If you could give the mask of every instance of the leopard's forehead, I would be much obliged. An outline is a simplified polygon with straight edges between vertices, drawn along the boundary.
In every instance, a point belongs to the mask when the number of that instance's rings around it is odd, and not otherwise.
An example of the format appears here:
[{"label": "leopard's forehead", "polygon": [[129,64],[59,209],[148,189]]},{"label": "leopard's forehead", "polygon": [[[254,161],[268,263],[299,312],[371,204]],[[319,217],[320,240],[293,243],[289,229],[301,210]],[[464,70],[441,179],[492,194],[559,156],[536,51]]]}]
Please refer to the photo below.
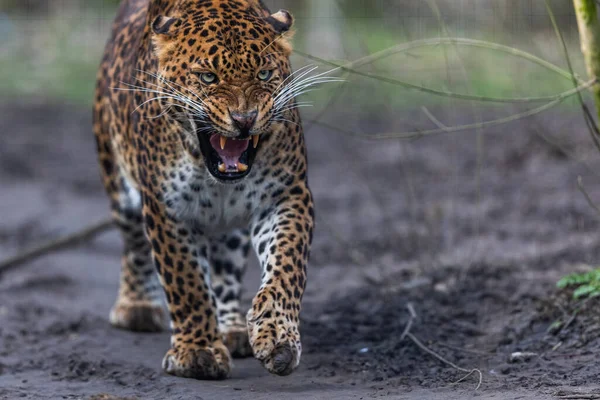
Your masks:
[{"label": "leopard's forehead", "polygon": [[212,7],[202,6],[199,4],[186,8],[182,17],[181,36],[190,37],[196,37],[199,41],[206,43],[221,42],[221,44],[226,44],[231,40],[238,40],[240,43],[245,41],[256,42],[262,42],[268,45],[275,37],[275,31],[265,20],[263,16],[258,15],[254,9],[250,8],[241,9],[235,11],[230,8],[231,4],[236,2],[219,2],[219,6]]},{"label": "leopard's forehead", "polygon": [[274,62],[279,58],[286,59],[285,55],[278,53],[274,41],[278,36],[270,24],[266,22],[264,16],[259,15],[256,10],[236,1],[209,1],[205,2],[192,2],[190,6],[185,9],[180,17],[181,23],[175,39],[178,44],[178,52],[190,67],[198,66],[217,71],[237,72],[254,71],[258,68]]}]

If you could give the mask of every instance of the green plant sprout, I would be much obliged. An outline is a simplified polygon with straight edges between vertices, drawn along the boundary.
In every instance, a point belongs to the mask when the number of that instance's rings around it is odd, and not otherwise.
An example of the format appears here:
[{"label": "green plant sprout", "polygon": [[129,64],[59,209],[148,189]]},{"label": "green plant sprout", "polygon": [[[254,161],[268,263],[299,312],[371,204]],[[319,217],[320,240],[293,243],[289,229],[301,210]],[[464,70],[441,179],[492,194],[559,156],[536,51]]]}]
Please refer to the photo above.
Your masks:
[{"label": "green plant sprout", "polygon": [[573,294],[573,298],[576,299],[588,298],[600,296],[600,269],[596,269],[585,273],[574,273],[566,276],[559,280],[556,286],[561,289],[574,288]]}]

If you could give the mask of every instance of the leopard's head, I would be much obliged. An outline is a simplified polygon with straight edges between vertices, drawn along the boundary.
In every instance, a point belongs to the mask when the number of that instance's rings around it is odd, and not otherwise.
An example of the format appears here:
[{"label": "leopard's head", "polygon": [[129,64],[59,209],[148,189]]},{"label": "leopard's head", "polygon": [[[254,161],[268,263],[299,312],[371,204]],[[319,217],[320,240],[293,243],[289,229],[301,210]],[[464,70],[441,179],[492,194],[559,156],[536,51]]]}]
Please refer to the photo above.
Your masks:
[{"label": "leopard's head", "polygon": [[293,19],[289,12],[282,10],[271,15],[257,0],[219,0],[205,1],[183,1],[167,15],[157,15],[151,22],[154,51],[158,60],[158,81],[163,113],[170,113],[179,124],[191,145],[200,148],[201,159],[212,176],[221,182],[236,181],[250,173],[262,136],[284,120],[295,95],[291,90],[282,90],[290,80],[291,68],[289,58],[291,47],[289,40]]}]

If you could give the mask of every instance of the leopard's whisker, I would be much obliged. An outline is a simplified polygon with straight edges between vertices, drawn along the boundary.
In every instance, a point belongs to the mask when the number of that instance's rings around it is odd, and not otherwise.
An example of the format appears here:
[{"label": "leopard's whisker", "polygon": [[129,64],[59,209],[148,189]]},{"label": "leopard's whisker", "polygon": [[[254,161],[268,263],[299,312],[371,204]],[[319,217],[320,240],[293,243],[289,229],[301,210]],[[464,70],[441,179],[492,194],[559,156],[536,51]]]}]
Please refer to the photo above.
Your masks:
[{"label": "leopard's whisker", "polygon": [[289,85],[285,87],[284,91],[294,91],[304,87],[311,86],[324,83],[337,82],[344,82],[340,78],[324,76],[313,76],[302,80]]},{"label": "leopard's whisker", "polygon": [[130,87],[131,88],[113,88],[114,90],[129,91],[137,91],[147,93],[157,94],[158,96],[147,101],[139,105],[134,111],[134,112],[149,101],[165,98],[171,98],[175,100],[178,100],[184,103],[189,103],[189,99],[187,97],[183,96],[177,92],[171,92],[171,93],[163,91],[163,88],[149,82],[139,80],[149,85],[155,86],[162,90],[153,89],[134,85],[129,83],[121,82],[121,83]]},{"label": "leopard's whisker", "polygon": [[[196,93],[175,82],[170,81],[160,74],[156,74],[148,71],[138,70],[140,72],[150,76],[167,85],[172,92],[174,94],[184,103],[190,104],[195,110],[203,109],[203,106],[207,106],[203,98]],[[197,103],[191,98],[184,93],[178,90],[171,85],[181,88],[186,91],[191,93],[194,97],[200,101],[201,105]],[[160,89],[164,89],[159,85],[144,81],[139,78],[137,79],[149,85],[155,86]]]},{"label": "leopard's whisker", "polygon": [[156,90],[137,86],[122,82],[121,83],[126,85],[131,86],[131,88],[127,88],[113,87],[110,88],[111,90],[122,91],[139,92],[143,92],[157,94],[168,95],[172,93],[170,93],[165,92]]},{"label": "leopard's whisker", "polygon": [[173,97],[169,96],[159,96],[148,99],[136,107],[132,112],[132,114],[139,110],[140,108],[149,103],[153,101],[161,100],[166,99],[170,99]]},{"label": "leopard's whisker", "polygon": [[281,108],[275,111],[273,115],[275,116],[284,115],[285,113],[290,111],[296,109],[304,107],[311,107],[314,105],[312,104],[293,104],[287,107]]},{"label": "leopard's whisker", "polygon": [[274,93],[277,93],[284,88],[289,84],[292,84],[298,76],[297,74],[299,74],[308,69],[312,68],[313,71],[316,67],[312,65],[307,65],[307,66],[302,67],[297,70],[292,72],[275,88]]},{"label": "leopard's whisker", "polygon": [[[297,70],[293,72],[281,82],[275,90],[274,92],[276,93],[278,92],[280,88],[285,87],[288,83],[289,78],[293,78],[292,79],[289,83],[290,85],[291,84],[296,81],[296,79],[300,78],[313,71],[319,67],[312,65],[308,65],[303,67],[302,67]],[[299,74],[301,73],[303,74],[299,76],[296,74]]]},{"label": "leopard's whisker", "polygon": [[196,93],[183,86],[182,85],[167,79],[162,75],[160,74],[156,74],[149,72],[139,71],[145,73],[157,79],[166,84],[176,93],[178,93],[185,96],[185,94],[172,87],[171,85],[174,85],[184,90],[184,91],[188,91],[205,105],[204,100]]},{"label": "leopard's whisker", "polygon": [[315,86],[330,83],[343,82],[344,80],[339,78],[326,76],[324,75],[332,71],[327,71],[327,72],[317,75],[305,78],[285,86],[274,98],[274,109],[279,110],[286,106],[291,100],[303,94],[305,94],[313,90]]},{"label": "leopard's whisker", "polygon": [[284,89],[291,87],[297,86],[302,84],[313,80],[317,80],[321,78],[330,79],[341,79],[336,77],[326,76],[336,69],[329,70],[322,73],[304,78],[307,74],[314,71],[319,68],[316,66],[310,66],[308,70],[297,76],[291,81],[285,85]]}]

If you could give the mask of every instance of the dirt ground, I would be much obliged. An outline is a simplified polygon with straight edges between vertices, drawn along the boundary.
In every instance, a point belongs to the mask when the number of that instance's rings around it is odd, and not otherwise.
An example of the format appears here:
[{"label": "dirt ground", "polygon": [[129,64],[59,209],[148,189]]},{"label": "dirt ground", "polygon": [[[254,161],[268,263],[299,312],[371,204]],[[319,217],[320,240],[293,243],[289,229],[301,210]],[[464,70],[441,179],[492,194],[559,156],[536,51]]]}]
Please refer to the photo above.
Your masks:
[{"label": "dirt ground", "polygon": [[[600,260],[599,219],[576,188],[577,177],[581,175],[592,198],[600,199],[599,161],[578,112],[556,111],[493,129],[478,137],[476,132],[430,137],[411,142],[369,142],[354,140],[313,125],[307,132],[310,160],[310,181],[316,198],[317,228],[302,316],[303,356],[300,368],[289,377],[272,377],[253,359],[236,360],[232,380],[207,382],[171,377],[161,371],[160,362],[168,346],[168,334],[136,334],[111,328],[106,320],[117,290],[121,244],[114,230],[81,247],[49,256],[0,277],[0,399],[51,399],[112,398],[163,399],[511,399],[600,398],[600,325],[591,311],[600,307],[598,299],[577,305],[555,289],[555,282],[565,273],[588,268]],[[8,257],[24,247],[74,231],[107,215],[107,203],[99,182],[88,110],[82,107],[39,103],[35,105],[1,105],[2,131],[0,151],[0,258]],[[411,334],[435,352],[464,369],[478,368],[483,375],[479,390],[477,372],[457,383],[465,375],[417,347],[403,332],[409,319],[408,304],[412,305],[417,316],[412,325]],[[342,118],[357,130],[383,131],[407,126],[368,122],[352,124],[351,116]],[[245,301],[248,305],[259,280],[259,267],[252,263],[246,281]],[[438,115],[449,123],[467,118],[455,111]],[[510,362],[513,352],[535,352],[525,360]]]}]

